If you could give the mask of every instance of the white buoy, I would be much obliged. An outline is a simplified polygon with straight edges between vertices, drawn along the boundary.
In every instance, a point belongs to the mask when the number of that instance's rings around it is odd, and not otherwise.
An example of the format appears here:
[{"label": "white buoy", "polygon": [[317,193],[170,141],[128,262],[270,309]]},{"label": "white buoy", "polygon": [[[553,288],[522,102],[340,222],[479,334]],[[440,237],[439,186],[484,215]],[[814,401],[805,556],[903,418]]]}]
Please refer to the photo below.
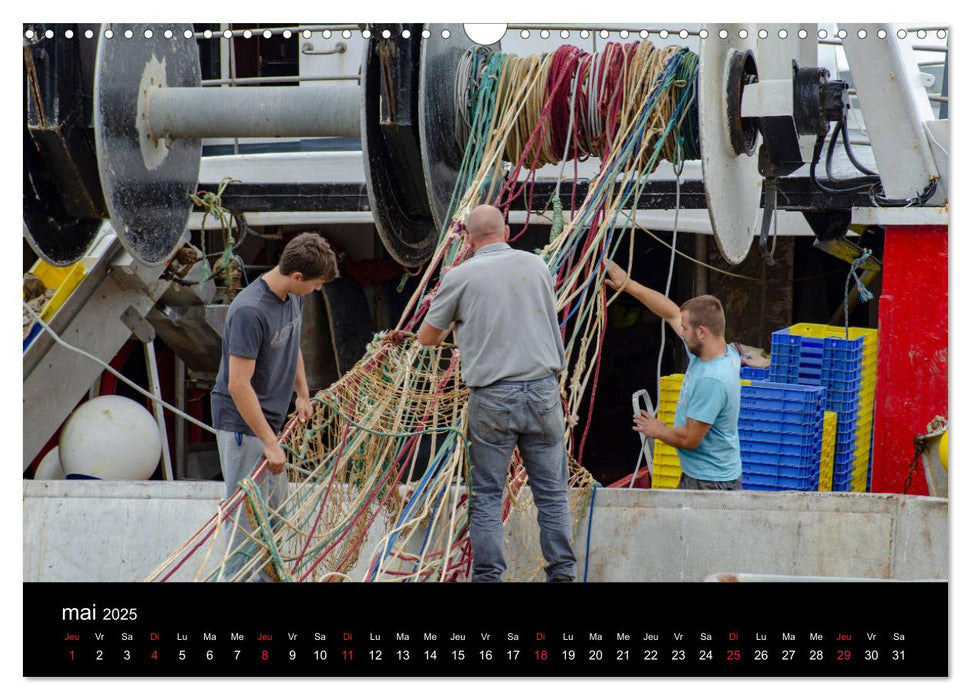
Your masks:
[{"label": "white buoy", "polygon": [[34,480],[65,480],[65,474],[59,458],[59,446],[54,446],[44,457],[37,466],[34,476]]},{"label": "white buoy", "polygon": [[77,408],[64,425],[59,442],[61,464],[68,479],[137,480],[150,478],[158,464],[161,452],[161,439],[157,424],[149,411],[134,401],[125,397],[112,395],[98,397],[88,401]]}]

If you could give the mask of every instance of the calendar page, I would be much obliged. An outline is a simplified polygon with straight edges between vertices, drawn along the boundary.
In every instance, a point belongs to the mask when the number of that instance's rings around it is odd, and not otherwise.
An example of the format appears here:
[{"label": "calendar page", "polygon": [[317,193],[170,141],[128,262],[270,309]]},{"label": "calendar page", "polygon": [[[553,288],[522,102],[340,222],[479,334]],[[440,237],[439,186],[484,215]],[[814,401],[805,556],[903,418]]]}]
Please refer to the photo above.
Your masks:
[{"label": "calendar page", "polygon": [[561,21],[492,23],[23,23],[24,101],[23,677],[481,678],[934,678],[949,677],[948,322],[949,26],[945,23],[755,23]]}]

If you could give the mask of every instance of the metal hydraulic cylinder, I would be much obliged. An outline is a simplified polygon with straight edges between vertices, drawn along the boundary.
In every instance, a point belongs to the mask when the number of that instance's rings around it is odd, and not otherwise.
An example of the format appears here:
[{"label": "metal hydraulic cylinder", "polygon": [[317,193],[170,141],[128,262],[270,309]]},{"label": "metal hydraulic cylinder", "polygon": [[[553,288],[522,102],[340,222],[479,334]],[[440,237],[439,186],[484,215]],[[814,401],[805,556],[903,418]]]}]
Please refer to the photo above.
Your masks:
[{"label": "metal hydraulic cylinder", "polygon": [[146,101],[149,135],[156,139],[240,137],[360,137],[361,91],[358,85],[342,86],[214,88],[188,87],[160,87],[151,91]]}]

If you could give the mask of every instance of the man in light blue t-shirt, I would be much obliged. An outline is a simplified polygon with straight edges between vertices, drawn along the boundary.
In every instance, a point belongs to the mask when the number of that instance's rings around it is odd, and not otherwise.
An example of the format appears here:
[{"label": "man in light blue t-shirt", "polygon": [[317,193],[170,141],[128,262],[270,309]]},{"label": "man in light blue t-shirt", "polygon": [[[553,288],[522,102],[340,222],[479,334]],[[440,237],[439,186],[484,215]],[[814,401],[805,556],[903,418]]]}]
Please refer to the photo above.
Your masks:
[{"label": "man in light blue t-shirt", "polygon": [[673,427],[669,427],[644,411],[634,418],[634,430],[676,448],[683,469],[679,489],[728,490],[741,489],[741,463],[739,438],[737,428],[740,404],[740,356],[725,340],[725,319],[723,307],[717,298],[707,295],[692,298],[679,307],[664,295],[636,282],[616,263],[608,262],[606,283],[610,288],[626,291],[667,322],[683,340],[689,359],[678,400]]}]

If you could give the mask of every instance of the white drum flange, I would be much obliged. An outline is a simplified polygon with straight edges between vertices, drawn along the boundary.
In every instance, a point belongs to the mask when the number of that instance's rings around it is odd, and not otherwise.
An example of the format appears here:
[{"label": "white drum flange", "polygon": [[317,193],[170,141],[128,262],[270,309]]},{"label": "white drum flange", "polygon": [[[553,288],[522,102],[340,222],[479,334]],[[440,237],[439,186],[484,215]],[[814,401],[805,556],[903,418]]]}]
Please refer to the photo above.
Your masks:
[{"label": "white drum flange", "polygon": [[[756,50],[757,25],[729,24],[705,24],[709,37],[702,39],[699,66],[699,132],[704,185],[712,228],[719,250],[729,263],[738,264],[744,260],[758,231],[763,177],[758,172],[757,158],[758,136],[753,156],[737,155],[732,147],[728,127],[728,76],[730,59],[735,51]],[[722,28],[729,33],[724,39],[718,35]],[[745,39],[738,36],[741,29],[748,31]]]}]

